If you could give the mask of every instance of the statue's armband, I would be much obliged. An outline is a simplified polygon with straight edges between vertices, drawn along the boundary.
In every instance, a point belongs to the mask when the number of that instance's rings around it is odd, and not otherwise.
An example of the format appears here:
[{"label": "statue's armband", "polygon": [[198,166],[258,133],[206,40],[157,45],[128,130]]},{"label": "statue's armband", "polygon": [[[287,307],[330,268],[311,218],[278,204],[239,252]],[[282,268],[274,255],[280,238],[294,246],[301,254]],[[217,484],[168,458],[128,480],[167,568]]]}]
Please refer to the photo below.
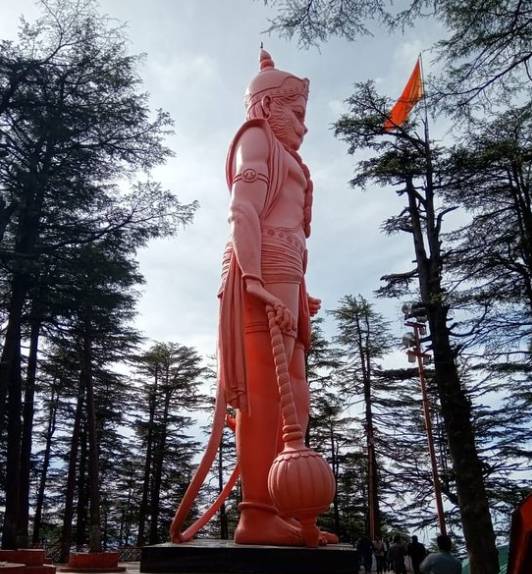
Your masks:
[{"label": "statue's armband", "polygon": [[252,168],[244,168],[233,178],[233,183],[240,181],[247,183],[253,183],[257,181],[260,181],[268,185],[269,179],[267,175],[259,172]]}]

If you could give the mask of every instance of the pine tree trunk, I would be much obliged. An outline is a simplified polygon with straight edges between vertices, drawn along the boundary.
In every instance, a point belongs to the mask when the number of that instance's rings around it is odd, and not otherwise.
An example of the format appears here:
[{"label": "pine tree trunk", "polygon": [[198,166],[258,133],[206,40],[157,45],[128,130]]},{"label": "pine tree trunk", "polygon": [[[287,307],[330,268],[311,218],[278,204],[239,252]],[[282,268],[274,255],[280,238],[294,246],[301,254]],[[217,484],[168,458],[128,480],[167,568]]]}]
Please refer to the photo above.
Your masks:
[{"label": "pine tree trunk", "polygon": [[123,506],[121,511],[120,518],[120,524],[118,540],[120,546],[124,546],[125,545],[124,538],[125,518],[125,509]]},{"label": "pine tree trunk", "polygon": [[529,187],[525,182],[526,178],[523,173],[523,165],[512,165],[512,175],[510,176],[509,187],[513,202],[513,208],[518,224],[518,235],[520,238],[520,251],[524,265],[517,267],[518,271],[522,276],[525,294],[527,299],[529,311],[532,315],[532,217],[531,200]]},{"label": "pine tree trunk", "polygon": [[126,503],[122,507],[120,520],[119,539],[119,545],[123,547],[128,545],[129,529],[126,525],[129,519],[129,515],[131,502],[131,489],[129,489]]},{"label": "pine tree trunk", "polygon": [[69,556],[72,539],[72,521],[74,513],[74,504],[73,506],[76,480],[76,469],[77,457],[79,446],[79,439],[85,390],[80,376],[78,395],[70,448],[66,489],[65,498],[65,506],[61,539],[61,548],[59,562],[63,563],[67,561]]},{"label": "pine tree trunk", "polygon": [[150,479],[152,458],[154,426],[155,408],[157,395],[158,379],[158,368],[156,365],[154,377],[154,387],[150,397],[150,404],[149,415],[146,450],[142,495],[139,511],[139,527],[137,539],[137,546],[141,548],[144,544],[144,533],[148,507],[148,499],[150,488]]},{"label": "pine tree trunk", "polygon": [[[6,405],[5,401],[10,385],[10,378],[18,373],[20,378],[20,344],[23,307],[32,281],[31,271],[34,264],[33,253],[39,230],[43,199],[43,188],[36,171],[36,164],[30,167],[31,172],[20,176],[21,182],[24,188],[21,203],[18,207],[19,214],[16,235],[14,253],[15,268],[13,272],[11,284],[11,291],[6,332],[0,365],[0,437],[3,433],[4,414]],[[49,157],[44,159],[48,167]]]},{"label": "pine tree trunk", "polygon": [[[225,540],[229,539],[228,528],[228,523],[225,503],[223,503],[220,508],[219,512],[220,528],[220,539]],[[223,448],[224,442],[222,437],[218,453],[218,495],[222,492],[224,485],[223,467],[223,463],[224,449]]]},{"label": "pine tree trunk", "polygon": [[407,179],[406,185],[422,303],[425,305],[429,322],[434,359],[435,382],[437,386],[455,474],[462,523],[471,565],[471,574],[498,574],[499,570],[495,538],[480,462],[476,448],[469,401],[460,382],[447,326],[447,313],[441,281],[442,260],[441,256],[439,230],[436,224],[430,153],[427,142],[427,181],[425,199],[426,221],[426,240],[431,256],[427,257],[417,198],[412,179]]},{"label": "pine tree trunk", "polygon": [[368,464],[368,522],[369,528],[368,533],[371,540],[375,539],[380,535],[379,520],[378,490],[377,475],[377,467],[374,443],[373,417],[371,399],[371,386],[369,378],[365,378],[364,383],[365,417],[367,454]]},{"label": "pine tree trunk", "polygon": [[131,487],[128,492],[128,496],[125,511],[125,517],[124,540],[124,545],[127,546],[129,545],[130,534],[131,528],[131,521],[130,519],[132,494]]},{"label": "pine tree trunk", "polygon": [[[0,206],[0,245],[2,242],[8,225],[12,219],[13,215],[16,211],[17,207],[17,202],[13,200],[10,204],[5,207]],[[0,108],[2,107],[0,104]]]},{"label": "pine tree trunk", "polygon": [[[337,453],[336,442],[334,436],[334,428],[331,422],[329,429],[331,454],[331,465],[336,485],[338,483],[339,473],[338,465],[337,460]],[[340,532],[340,520],[338,498],[338,493],[335,489],[335,494],[333,500],[333,505],[334,527],[335,532]]]},{"label": "pine tree trunk", "polygon": [[101,533],[100,509],[99,470],[99,461],[96,410],[93,385],[92,366],[92,342],[90,336],[90,326],[86,324],[86,330],[83,339],[82,358],[82,367],[81,374],[83,379],[86,392],[87,412],[87,420],[89,444],[89,499],[90,503],[89,524],[89,552],[102,552]]},{"label": "pine tree trunk", "polygon": [[0,436],[4,433],[3,425],[5,420],[6,406],[6,398],[12,386],[18,387],[20,392],[21,387],[20,376],[21,367],[20,363],[21,355],[20,356],[22,321],[22,315],[28,289],[29,281],[29,277],[25,274],[19,273],[15,273],[12,281],[11,296],[8,312],[8,319],[0,363]]},{"label": "pine tree trunk", "polygon": [[157,447],[154,452],[152,489],[150,505],[151,507],[150,530],[149,540],[151,544],[157,544],[159,535],[158,530],[160,494],[162,474],[166,445],[167,430],[170,399],[171,391],[167,389],[165,395],[165,400]]},{"label": "pine tree trunk", "polygon": [[79,552],[87,540],[86,532],[88,500],[88,485],[86,467],[87,469],[87,439],[86,428],[80,431],[80,453],[78,469],[78,499],[76,513],[76,547]]},{"label": "pine tree trunk", "polygon": [[304,443],[307,448],[310,448],[311,434],[311,428],[313,424],[313,419],[311,415],[309,413],[307,426],[305,432],[305,436]]},{"label": "pine tree trunk", "polygon": [[370,513],[368,522],[369,526],[369,533],[370,539],[374,539],[380,536],[379,506],[378,495],[378,485],[377,464],[374,445],[374,439],[372,434],[368,434],[367,442],[368,462],[368,509]]},{"label": "pine tree trunk", "polygon": [[[21,374],[21,337],[23,308],[32,279],[30,270],[35,261],[31,258],[37,240],[43,200],[43,187],[36,172],[33,171],[20,179],[24,187],[23,203],[20,207],[20,215],[16,234],[15,249],[17,267],[13,274],[6,332],[0,363],[0,436],[2,436],[6,410],[6,396],[9,395],[7,404],[8,410],[8,429],[6,475],[6,499],[2,537],[2,548],[16,548],[21,541],[20,523],[21,517],[20,502],[21,412],[22,403],[21,398],[22,387]],[[49,158],[45,158],[44,163],[48,166]]]},{"label": "pine tree trunk", "polygon": [[108,544],[108,505],[106,500],[104,500],[102,509],[103,513],[103,519],[102,542],[102,549],[107,552]]},{"label": "pine tree trunk", "polygon": [[28,537],[30,480],[33,422],[35,385],[37,366],[38,350],[40,327],[40,321],[37,315],[37,305],[34,300],[32,307],[32,314],[30,340],[30,350],[28,360],[25,390],[24,395],[23,420],[23,426],[21,456],[20,487],[20,529],[21,537],[25,538],[26,542],[22,545],[27,547]]},{"label": "pine tree trunk", "polygon": [[5,508],[2,538],[2,549],[14,549],[19,547],[20,505],[20,467],[21,445],[21,384],[20,361],[20,325],[19,323],[18,338],[18,343],[15,347],[10,367],[9,378],[7,454],[6,467]]},{"label": "pine tree trunk", "polygon": [[356,344],[362,372],[363,384],[363,392],[365,408],[365,426],[367,457],[368,497],[368,536],[372,540],[380,536],[377,466],[375,447],[372,402],[372,392],[371,383],[372,375],[370,350],[370,325],[366,311],[365,315],[361,307],[361,313],[357,312],[354,318],[356,327]]},{"label": "pine tree trunk", "polygon": [[446,322],[446,313],[439,305],[428,311],[434,357],[435,380],[439,393],[444,421],[452,459],[463,529],[471,565],[471,574],[499,574],[498,555],[495,544],[495,539],[482,472],[482,468],[477,451],[471,417],[471,408],[470,403],[460,383],[455,363],[455,357],[450,345]]},{"label": "pine tree trunk", "polygon": [[22,437],[21,412],[22,407],[21,394],[22,390],[21,369],[21,346],[22,314],[25,300],[28,289],[28,279],[27,275],[15,272],[12,283],[12,289],[5,340],[0,361],[0,435],[4,431],[3,427],[6,417],[6,405],[7,407],[7,451],[5,475],[6,488],[5,493],[6,498],[2,539],[2,548],[17,548],[22,541],[20,537],[20,502],[21,442]]},{"label": "pine tree trunk", "polygon": [[371,391],[370,380],[364,382],[364,394],[366,405],[365,411],[367,448],[368,462],[368,489],[369,527],[369,535],[372,540],[380,537],[380,530],[378,490],[378,476],[374,434],[372,406],[371,401]]},{"label": "pine tree trunk", "polygon": [[[312,413],[308,413],[307,424],[305,431],[304,443],[307,448],[310,448],[311,434],[311,429],[313,422]],[[309,356],[308,351],[305,355],[305,373],[309,373]],[[308,378],[305,382],[306,385],[309,386],[309,392],[310,390]]]},{"label": "pine tree trunk", "polygon": [[45,441],[45,447],[41,472],[39,481],[39,485],[34,520],[32,541],[34,546],[40,544],[40,531],[42,519],[42,512],[44,504],[44,496],[47,479],[47,473],[49,467],[52,439],[56,426],[56,418],[59,399],[58,393],[52,388],[52,393],[50,399],[50,404],[47,429]]}]

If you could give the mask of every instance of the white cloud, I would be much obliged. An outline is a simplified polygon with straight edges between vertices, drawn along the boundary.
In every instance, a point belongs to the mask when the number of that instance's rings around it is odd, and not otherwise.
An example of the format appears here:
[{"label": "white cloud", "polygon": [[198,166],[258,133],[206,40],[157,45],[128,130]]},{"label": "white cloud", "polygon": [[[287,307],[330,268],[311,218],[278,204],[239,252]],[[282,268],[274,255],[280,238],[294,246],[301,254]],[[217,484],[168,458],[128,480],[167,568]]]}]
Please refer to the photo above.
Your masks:
[{"label": "white cloud", "polygon": [[[354,83],[377,77],[381,90],[394,98],[400,92],[420,50],[432,44],[431,28],[425,24],[422,30],[410,30],[408,37],[381,35],[351,43],[337,39],[324,45],[320,51],[300,51],[295,43],[261,35],[272,12],[260,2],[232,0],[230,12],[225,1],[207,0],[200,2],[169,2],[165,0],[99,0],[103,11],[120,20],[129,20],[128,32],[132,53],[148,53],[141,70],[152,107],[166,109],[175,120],[175,134],[167,141],[177,155],[153,174],[167,188],[173,190],[184,203],[198,198],[201,206],[193,224],[171,239],[151,242],[140,254],[140,267],[146,278],[137,324],[149,340],[168,340],[195,346],[204,354],[213,354],[216,339],[217,301],[221,256],[228,231],[227,217],[228,197],[224,172],[225,156],[229,142],[243,120],[243,96],[246,85],[258,71],[257,52],[262,39],[279,67],[312,80],[308,114],[309,133],[301,153],[311,170],[315,184],[313,234],[309,243],[309,285],[312,291],[323,298],[325,308],[332,308],[345,293],[362,293],[369,298],[379,285],[379,277],[391,270],[400,270],[409,265],[412,250],[407,238],[385,238],[378,229],[383,219],[395,212],[401,201],[392,191],[373,190],[363,193],[349,188],[348,181],[353,177],[354,159],[346,154],[346,144],[335,139],[330,126],[347,108],[344,100],[352,93]],[[4,2],[0,35],[14,37],[18,13],[36,14],[33,0],[19,0],[16,4]],[[395,321],[400,307],[397,302],[378,301],[379,308]],[[328,321],[330,335],[334,326]]]},{"label": "white cloud", "polygon": [[178,91],[185,90],[200,95],[203,91],[212,92],[218,79],[218,73],[215,58],[206,54],[183,53],[177,54],[159,53],[156,58],[149,58],[148,74],[150,74],[154,90],[171,91],[174,95]]},{"label": "white cloud", "polygon": [[399,49],[395,51],[393,60],[396,64],[404,68],[413,67],[421,51],[426,47],[420,39],[410,41],[405,41],[400,44]]},{"label": "white cloud", "polygon": [[334,118],[335,119],[342,114],[347,113],[348,109],[348,106],[344,100],[333,99],[328,102],[328,106]]}]

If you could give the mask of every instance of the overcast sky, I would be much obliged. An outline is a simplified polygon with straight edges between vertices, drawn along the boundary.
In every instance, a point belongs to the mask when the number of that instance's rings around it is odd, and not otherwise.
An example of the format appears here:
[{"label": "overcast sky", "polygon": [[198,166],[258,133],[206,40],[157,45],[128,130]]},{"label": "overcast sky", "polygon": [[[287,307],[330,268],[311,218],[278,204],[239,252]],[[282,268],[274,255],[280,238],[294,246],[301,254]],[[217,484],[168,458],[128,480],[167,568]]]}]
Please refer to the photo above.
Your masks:
[{"label": "overcast sky", "polygon": [[[220,261],[228,233],[227,214],[229,197],[225,182],[224,164],[229,141],[244,119],[243,96],[246,86],[258,70],[258,51],[261,40],[279,68],[311,80],[307,117],[309,131],[301,151],[314,179],[314,205],[312,233],[309,243],[308,285],[310,293],[323,299],[324,309],[332,309],[344,294],[361,294],[371,299],[382,274],[411,268],[412,248],[407,237],[386,238],[379,230],[382,220],[396,212],[401,200],[390,190],[355,191],[347,185],[354,172],[354,159],[347,155],[345,144],[335,139],[330,126],[338,118],[355,82],[374,79],[381,93],[397,98],[415,63],[418,52],[432,46],[438,29],[428,23],[393,37],[376,28],[374,36],[353,43],[334,39],[318,49],[300,50],[295,42],[263,34],[275,12],[257,0],[100,0],[101,11],[128,24],[131,52],[148,54],[140,72],[153,107],[168,110],[175,122],[175,134],[167,141],[177,155],[153,175],[185,202],[197,200],[201,203],[193,224],[171,239],[153,242],[140,253],[141,270],[147,280],[139,306],[138,326],[150,341],[171,341],[194,346],[203,354],[215,353]],[[0,38],[15,38],[20,13],[32,20],[39,12],[34,0],[1,0]],[[400,302],[378,300],[378,307],[400,332]],[[328,320],[327,334],[334,335],[334,325]]]}]

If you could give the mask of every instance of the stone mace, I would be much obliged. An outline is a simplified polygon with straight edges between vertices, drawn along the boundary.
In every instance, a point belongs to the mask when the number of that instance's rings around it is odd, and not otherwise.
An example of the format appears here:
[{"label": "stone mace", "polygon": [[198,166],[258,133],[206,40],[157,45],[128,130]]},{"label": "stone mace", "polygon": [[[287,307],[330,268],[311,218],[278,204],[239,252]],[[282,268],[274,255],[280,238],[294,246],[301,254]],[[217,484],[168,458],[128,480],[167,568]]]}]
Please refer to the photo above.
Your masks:
[{"label": "stone mace", "polygon": [[268,487],[270,495],[281,516],[297,519],[301,523],[304,542],[309,547],[319,546],[320,533],[316,523],[317,516],[328,509],[335,495],[335,479],[330,467],[320,454],[305,446],[303,432],[298,420],[292,389],[282,332],[275,319],[275,310],[268,304],[266,308],[277,380],[281,402],[283,449],[273,462],[268,475]]}]

